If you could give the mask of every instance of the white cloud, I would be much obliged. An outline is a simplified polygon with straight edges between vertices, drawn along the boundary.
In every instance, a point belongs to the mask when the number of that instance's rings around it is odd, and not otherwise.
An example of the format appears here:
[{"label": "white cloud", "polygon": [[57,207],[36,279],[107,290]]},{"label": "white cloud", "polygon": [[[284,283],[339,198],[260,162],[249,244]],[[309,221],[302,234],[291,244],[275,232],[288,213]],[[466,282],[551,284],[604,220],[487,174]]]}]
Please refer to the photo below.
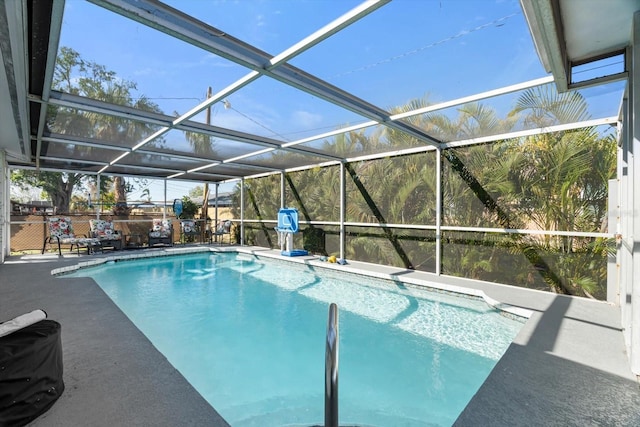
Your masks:
[{"label": "white cloud", "polygon": [[165,74],[161,71],[163,70],[159,70],[156,68],[155,68],[148,67],[140,69],[134,70],[133,75],[136,76],[150,76],[148,75],[156,76],[159,74]]},{"label": "white cloud", "polygon": [[297,124],[304,128],[311,126],[315,126],[322,123],[322,116],[319,114],[313,113],[306,111],[296,111],[292,113],[292,122]]}]

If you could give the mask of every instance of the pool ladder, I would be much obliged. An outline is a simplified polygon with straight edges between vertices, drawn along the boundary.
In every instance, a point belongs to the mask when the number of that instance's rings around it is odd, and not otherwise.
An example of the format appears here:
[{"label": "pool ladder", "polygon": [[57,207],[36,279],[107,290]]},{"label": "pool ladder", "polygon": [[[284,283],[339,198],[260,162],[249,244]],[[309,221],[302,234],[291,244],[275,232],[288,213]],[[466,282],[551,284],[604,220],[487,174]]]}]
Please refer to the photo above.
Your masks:
[{"label": "pool ladder", "polygon": [[339,339],[338,316],[338,306],[334,303],[330,303],[328,321],[326,340],[325,369],[325,427],[338,427],[338,355]]}]

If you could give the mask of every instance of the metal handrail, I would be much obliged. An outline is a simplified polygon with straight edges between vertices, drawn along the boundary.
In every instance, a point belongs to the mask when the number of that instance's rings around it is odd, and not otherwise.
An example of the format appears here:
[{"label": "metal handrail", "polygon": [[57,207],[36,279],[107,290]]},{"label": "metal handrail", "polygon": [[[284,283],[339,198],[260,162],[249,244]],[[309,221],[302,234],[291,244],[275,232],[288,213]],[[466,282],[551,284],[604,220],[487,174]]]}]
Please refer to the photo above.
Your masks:
[{"label": "metal handrail", "polygon": [[330,303],[328,321],[326,340],[325,373],[325,427],[338,427],[338,367],[339,339],[338,316],[338,306],[334,303]]}]

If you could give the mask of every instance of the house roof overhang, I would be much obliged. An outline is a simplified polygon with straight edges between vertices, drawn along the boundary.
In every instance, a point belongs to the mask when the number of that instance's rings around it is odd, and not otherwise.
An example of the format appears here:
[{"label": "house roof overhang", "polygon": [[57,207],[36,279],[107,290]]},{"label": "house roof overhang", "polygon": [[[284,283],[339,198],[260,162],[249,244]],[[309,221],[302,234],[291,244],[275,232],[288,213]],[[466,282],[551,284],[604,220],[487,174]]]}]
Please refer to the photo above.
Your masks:
[{"label": "house roof overhang", "polygon": [[630,44],[633,14],[640,9],[640,0],[635,0],[520,0],[539,57],[547,72],[552,73],[559,92],[626,78],[628,71],[627,64],[618,72],[579,82],[573,72],[574,68],[615,56],[621,55],[626,58],[626,50]]}]

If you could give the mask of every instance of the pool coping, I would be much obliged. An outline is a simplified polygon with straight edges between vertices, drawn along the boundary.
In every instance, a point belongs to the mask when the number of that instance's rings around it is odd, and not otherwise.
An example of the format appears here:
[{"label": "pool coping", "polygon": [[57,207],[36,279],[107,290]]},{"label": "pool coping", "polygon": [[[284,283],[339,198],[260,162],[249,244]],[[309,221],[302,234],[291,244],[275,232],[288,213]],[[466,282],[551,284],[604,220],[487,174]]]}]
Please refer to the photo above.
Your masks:
[{"label": "pool coping", "polygon": [[[420,288],[481,299],[489,306],[509,316],[526,320],[532,316],[533,311],[503,303],[489,296],[482,290],[451,284],[441,283],[416,277],[397,277],[407,271],[404,269],[359,262],[355,264],[341,264],[324,261],[322,257],[311,255],[289,257],[273,251],[262,248],[232,247],[186,247],[184,248],[166,248],[140,253],[116,254],[80,262],[74,265],[53,269],[50,273],[55,276],[76,271],[80,269],[94,267],[111,262],[136,260],[172,256],[178,256],[209,252],[241,253],[304,265],[308,265],[334,271],[341,271],[353,274],[407,284]],[[389,269],[388,272],[372,270],[374,266]]]}]

